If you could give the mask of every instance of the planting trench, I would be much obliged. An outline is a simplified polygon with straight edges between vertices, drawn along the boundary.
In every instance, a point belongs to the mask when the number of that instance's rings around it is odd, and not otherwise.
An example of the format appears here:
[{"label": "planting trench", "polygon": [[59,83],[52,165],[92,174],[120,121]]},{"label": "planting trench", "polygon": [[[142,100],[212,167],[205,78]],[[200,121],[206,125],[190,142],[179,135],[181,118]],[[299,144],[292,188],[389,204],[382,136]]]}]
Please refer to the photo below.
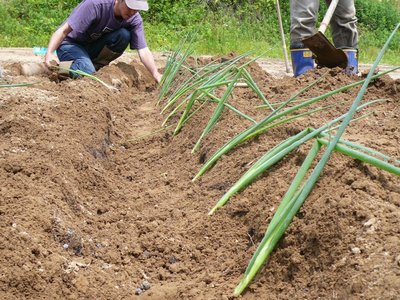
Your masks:
[{"label": "planting trench", "polygon": [[[358,87],[325,100],[323,104],[344,103],[330,110],[286,124],[245,143],[225,156],[197,182],[190,181],[205,161],[230,138],[251,124],[228,110],[204,142],[199,153],[190,153],[214,108],[211,104],[194,117],[177,136],[172,136],[173,126],[155,134],[164,118],[157,106],[157,87],[142,67],[135,62],[118,64],[104,68],[98,74],[101,79],[119,87],[119,92],[113,92],[88,79],[71,80],[55,83],[44,77],[26,77],[19,75],[18,63],[5,64],[6,79],[9,83],[42,81],[32,87],[0,89],[0,227],[0,299],[136,299],[226,299],[230,298],[279,203],[309,148],[308,144],[288,156],[233,199],[211,218],[206,213],[256,159],[277,143],[308,126],[316,127],[347,111],[357,93]],[[267,263],[242,297],[246,299],[293,299],[338,298],[395,299],[400,291],[400,178],[335,152],[314,189]],[[351,125],[344,137],[400,159],[400,81],[384,76],[371,84],[363,101],[385,98],[386,102],[367,109],[372,115]],[[270,102],[280,102],[317,78],[321,71],[310,72],[306,78],[273,77],[253,64],[249,71]],[[263,103],[248,88],[237,88],[230,102],[259,121],[267,112],[253,108]],[[355,81],[334,70],[304,97],[311,97]]]}]

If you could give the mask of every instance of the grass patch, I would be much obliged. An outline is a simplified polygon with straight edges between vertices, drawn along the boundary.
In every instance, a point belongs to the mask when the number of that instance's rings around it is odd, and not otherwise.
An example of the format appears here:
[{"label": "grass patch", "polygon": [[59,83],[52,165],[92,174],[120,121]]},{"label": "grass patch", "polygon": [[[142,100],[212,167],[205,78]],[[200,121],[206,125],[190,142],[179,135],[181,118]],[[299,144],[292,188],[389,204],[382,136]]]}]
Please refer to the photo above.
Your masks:
[{"label": "grass patch", "polygon": [[[175,45],[179,44],[187,33],[199,26],[198,37],[193,46],[194,54],[220,55],[232,52],[243,53],[253,49],[257,49],[255,55],[259,55],[265,52],[264,58],[276,58],[283,59],[275,6],[272,1],[266,1],[256,0],[251,2],[231,0],[210,1],[190,0],[174,1],[151,2],[151,11],[142,13],[145,25],[148,44],[153,51],[162,51],[175,49]],[[46,46],[51,35],[80,1],[76,0],[67,1],[51,0],[46,1],[32,0],[28,1],[20,0],[11,1],[0,0],[0,47],[23,47]],[[395,0],[355,0],[359,21],[360,43],[360,63],[371,63],[381,46],[385,42],[385,38],[393,29],[400,18],[399,1]],[[400,54],[400,37],[397,33],[388,49],[382,63],[397,65]],[[281,6],[283,25],[286,36],[286,44],[289,45],[289,36],[290,18],[288,2],[281,1]],[[326,6],[322,0],[320,16],[323,16]]]}]

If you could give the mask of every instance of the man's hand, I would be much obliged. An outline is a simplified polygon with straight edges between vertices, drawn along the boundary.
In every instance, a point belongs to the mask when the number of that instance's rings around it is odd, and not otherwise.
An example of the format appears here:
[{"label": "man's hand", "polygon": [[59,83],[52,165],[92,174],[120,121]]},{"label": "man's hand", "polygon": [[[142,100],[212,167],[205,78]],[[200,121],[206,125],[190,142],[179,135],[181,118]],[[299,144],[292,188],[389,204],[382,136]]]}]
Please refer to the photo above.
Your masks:
[{"label": "man's hand", "polygon": [[154,58],[151,52],[148,47],[145,48],[137,50],[141,61],[153,77],[157,82],[158,83],[160,83],[162,76],[158,71],[154,61]]},{"label": "man's hand", "polygon": [[45,55],[45,63],[46,67],[50,69],[51,67],[55,65],[59,65],[60,62],[58,58],[54,53],[61,43],[65,38],[72,30],[73,29],[69,26],[68,22],[66,22],[54,32],[49,42],[47,51]]},{"label": "man's hand", "polygon": [[153,75],[153,76],[157,83],[160,83],[161,82],[162,74],[161,75],[158,71],[154,74]]},{"label": "man's hand", "polygon": [[51,69],[51,67],[55,65],[59,65],[60,62],[58,58],[54,53],[46,52],[45,57],[45,64],[47,67],[47,68]]}]

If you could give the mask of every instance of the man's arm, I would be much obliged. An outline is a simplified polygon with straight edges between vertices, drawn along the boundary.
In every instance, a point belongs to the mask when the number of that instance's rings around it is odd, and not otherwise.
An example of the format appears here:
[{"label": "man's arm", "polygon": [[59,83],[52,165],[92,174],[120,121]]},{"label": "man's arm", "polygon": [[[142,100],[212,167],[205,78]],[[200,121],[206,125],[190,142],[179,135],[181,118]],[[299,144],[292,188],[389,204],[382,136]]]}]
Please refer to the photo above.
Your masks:
[{"label": "man's arm", "polygon": [[59,64],[59,60],[57,56],[54,53],[57,49],[66,36],[72,31],[72,29],[69,25],[68,22],[66,22],[54,32],[49,42],[47,51],[45,57],[45,63],[47,67],[51,67],[51,61],[55,61],[58,65]]},{"label": "man's arm", "polygon": [[157,82],[158,83],[160,83],[162,75],[159,73],[155,64],[153,55],[152,54],[148,47],[144,47],[146,48],[140,49],[139,48],[138,52],[140,59],[143,64],[151,74],[153,77]]}]

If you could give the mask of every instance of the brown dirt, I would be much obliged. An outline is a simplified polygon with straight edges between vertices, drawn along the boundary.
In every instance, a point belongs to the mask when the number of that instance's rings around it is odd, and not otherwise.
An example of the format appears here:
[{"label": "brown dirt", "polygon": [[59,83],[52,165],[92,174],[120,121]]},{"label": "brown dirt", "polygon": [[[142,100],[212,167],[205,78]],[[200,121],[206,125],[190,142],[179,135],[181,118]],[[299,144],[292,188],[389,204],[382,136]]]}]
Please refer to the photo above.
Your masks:
[{"label": "brown dirt", "polygon": [[[120,87],[119,92],[113,92],[88,79],[68,80],[56,84],[45,77],[25,77],[18,75],[18,66],[9,62],[3,65],[7,72],[3,80],[12,83],[42,80],[40,84],[29,87],[0,89],[0,224],[2,233],[0,237],[0,299],[223,299],[230,298],[280,201],[307,152],[309,143],[291,154],[233,199],[211,218],[206,213],[252,163],[275,144],[308,126],[316,127],[346,111],[357,94],[358,87],[323,101],[338,106],[309,118],[304,118],[272,130],[230,152],[197,182],[191,181],[205,160],[231,137],[249,126],[249,122],[227,110],[197,154],[191,154],[191,150],[210,116],[213,106],[209,106],[194,117],[175,138],[171,127],[156,134],[164,117],[156,105],[158,90],[141,66],[134,62],[109,66],[99,71],[99,77]],[[313,191],[268,262],[243,296],[244,299],[396,299],[400,292],[400,178],[335,152]],[[345,137],[400,159],[400,82],[386,76],[371,83],[364,101],[386,97],[387,102],[374,106],[372,115],[351,125]],[[311,82],[321,71],[312,72],[298,80],[290,77],[275,78],[253,65],[251,72],[270,102],[279,102]],[[267,111],[253,108],[262,103],[248,88],[237,88],[231,103],[259,121]],[[340,73],[332,72],[324,80],[303,97],[310,97],[354,81]],[[134,291],[144,283],[151,287],[138,297]]]}]

